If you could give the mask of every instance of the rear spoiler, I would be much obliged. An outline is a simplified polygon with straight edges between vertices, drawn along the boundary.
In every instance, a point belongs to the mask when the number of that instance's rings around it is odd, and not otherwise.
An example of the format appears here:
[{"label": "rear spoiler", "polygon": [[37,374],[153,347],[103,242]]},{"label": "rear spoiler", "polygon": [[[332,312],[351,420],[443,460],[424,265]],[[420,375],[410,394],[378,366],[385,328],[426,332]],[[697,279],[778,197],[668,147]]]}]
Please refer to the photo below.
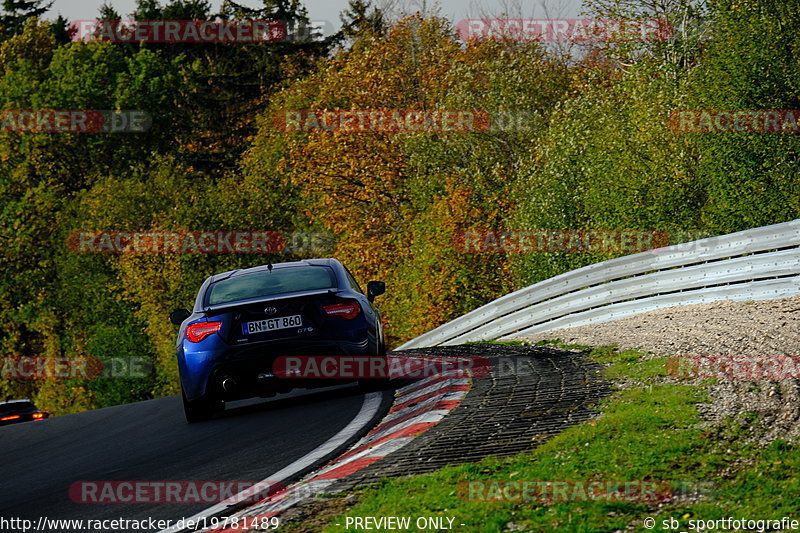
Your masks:
[{"label": "rear spoiler", "polygon": [[326,294],[337,294],[344,291],[343,289],[335,288],[324,289],[303,291],[298,291],[287,293],[281,293],[273,296],[242,300],[206,307],[202,310],[206,314],[219,314],[228,309],[245,305],[265,303],[281,300],[302,297],[307,297]]}]

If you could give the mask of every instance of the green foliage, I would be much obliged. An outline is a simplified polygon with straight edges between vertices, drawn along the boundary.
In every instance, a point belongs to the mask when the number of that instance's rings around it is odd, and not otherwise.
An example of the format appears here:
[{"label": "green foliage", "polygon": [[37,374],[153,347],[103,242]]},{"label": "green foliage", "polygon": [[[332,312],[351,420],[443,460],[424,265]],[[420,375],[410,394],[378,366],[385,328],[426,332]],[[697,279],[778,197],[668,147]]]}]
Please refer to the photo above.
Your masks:
[{"label": "green foliage", "polygon": [[[692,108],[727,110],[800,110],[800,83],[796,74],[800,68],[800,35],[787,29],[800,23],[800,2],[793,0],[785,2],[770,2],[765,0],[725,1],[716,2],[714,29],[703,62],[691,74]],[[697,172],[698,178],[708,191],[708,201],[701,214],[711,230],[725,233],[797,218],[800,207],[800,176],[796,163],[800,147],[800,138],[796,135],[781,133],[754,133],[704,134],[696,133],[693,140],[703,154]]]},{"label": "green foliage", "polygon": [[[666,120],[669,110],[683,107],[684,81],[667,77],[657,63],[641,62],[622,78],[580,80],[580,94],[558,105],[551,115],[547,132],[543,135],[537,160],[517,186],[519,204],[513,219],[514,228],[528,230],[544,229],[558,231],[573,229],[606,230],[655,230],[669,232],[704,229],[697,215],[706,201],[707,193],[697,179],[695,168],[700,154],[685,135],[668,130]],[[524,281],[535,282],[568,270],[612,258],[612,253],[544,253],[515,257],[515,265]]]},{"label": "green foliage", "polygon": [[387,22],[382,10],[371,5],[370,0],[349,0],[348,8],[341,15],[342,28],[340,31],[342,38],[352,38],[363,35],[368,33],[374,35],[383,35],[387,28]]},{"label": "green foliage", "polygon": [[15,34],[21,33],[26,22],[31,18],[39,17],[48,11],[54,2],[54,0],[3,0],[2,5],[2,13],[0,13],[0,32],[6,37]]}]

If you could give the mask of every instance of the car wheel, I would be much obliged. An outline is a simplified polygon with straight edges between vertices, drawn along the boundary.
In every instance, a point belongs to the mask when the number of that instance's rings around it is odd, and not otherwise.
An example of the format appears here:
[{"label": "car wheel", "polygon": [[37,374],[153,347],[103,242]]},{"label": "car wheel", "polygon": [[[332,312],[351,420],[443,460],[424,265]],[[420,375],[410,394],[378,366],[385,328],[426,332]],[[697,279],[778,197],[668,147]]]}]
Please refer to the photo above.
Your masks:
[{"label": "car wheel", "polygon": [[[388,389],[390,386],[390,380],[388,376],[382,378],[374,377],[367,379],[362,379],[358,380],[359,387],[366,392],[374,392]],[[385,368],[388,375],[389,369],[389,362],[385,346],[382,340],[382,335],[380,335],[380,339],[377,348],[377,355],[374,357],[382,357],[385,361],[384,369]]]},{"label": "car wheel", "polygon": [[364,379],[358,380],[358,385],[361,390],[365,392],[376,392],[388,389],[390,385],[390,381],[387,379],[381,379],[378,378],[374,379]]},{"label": "car wheel", "polygon": [[188,423],[193,423],[205,421],[211,419],[215,412],[222,410],[223,406],[222,401],[216,401],[206,396],[190,401],[186,399],[185,394],[181,392],[185,416]]}]

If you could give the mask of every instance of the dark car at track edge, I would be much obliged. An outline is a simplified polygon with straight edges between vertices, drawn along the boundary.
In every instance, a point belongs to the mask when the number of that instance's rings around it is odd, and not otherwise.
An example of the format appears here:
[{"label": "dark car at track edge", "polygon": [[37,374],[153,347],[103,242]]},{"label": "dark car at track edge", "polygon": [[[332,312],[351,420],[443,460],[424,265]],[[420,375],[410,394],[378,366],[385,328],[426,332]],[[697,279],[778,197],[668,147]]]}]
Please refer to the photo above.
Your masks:
[{"label": "dark car at track edge", "polygon": [[12,400],[0,402],[0,426],[24,422],[35,421],[39,421],[48,418],[49,414],[40,410],[28,399],[22,399],[20,400]]}]

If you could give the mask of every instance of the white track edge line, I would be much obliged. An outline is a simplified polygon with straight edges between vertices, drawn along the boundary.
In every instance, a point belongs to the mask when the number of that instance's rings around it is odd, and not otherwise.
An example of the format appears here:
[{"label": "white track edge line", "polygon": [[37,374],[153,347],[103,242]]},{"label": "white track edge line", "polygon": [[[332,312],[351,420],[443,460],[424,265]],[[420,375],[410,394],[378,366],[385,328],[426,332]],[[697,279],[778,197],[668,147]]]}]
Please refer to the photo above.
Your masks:
[{"label": "white track edge line", "polygon": [[[378,411],[381,404],[382,394],[378,392],[373,392],[365,395],[364,401],[359,412],[351,422],[327,441],[306,455],[261,481],[261,483],[279,483],[311,465],[340,446],[366,425]],[[215,515],[238,504],[229,504],[219,503],[186,519],[196,521],[201,518]],[[175,526],[160,531],[157,533],[176,533],[184,530]],[[238,496],[251,496],[244,491],[232,498],[236,500]]]}]

